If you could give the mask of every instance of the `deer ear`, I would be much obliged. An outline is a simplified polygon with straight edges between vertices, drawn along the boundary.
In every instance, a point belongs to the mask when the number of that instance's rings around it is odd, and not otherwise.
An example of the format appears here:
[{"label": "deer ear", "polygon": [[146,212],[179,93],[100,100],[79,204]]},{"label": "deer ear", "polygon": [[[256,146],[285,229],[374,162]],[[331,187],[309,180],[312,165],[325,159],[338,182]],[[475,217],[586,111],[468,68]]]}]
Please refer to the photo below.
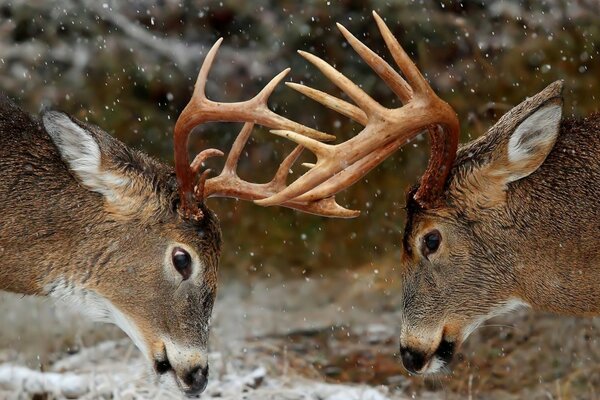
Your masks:
[{"label": "deer ear", "polygon": [[102,153],[97,139],[93,133],[78,124],[67,115],[63,113],[54,111],[47,111],[42,117],[43,125],[59,151],[61,157],[71,172],[80,183],[89,189],[102,194],[109,200],[113,200],[116,195],[115,188],[121,185],[122,178],[115,174],[102,168]]},{"label": "deer ear", "polygon": [[62,159],[66,163],[70,170],[83,184],[91,189],[95,189],[98,183],[96,178],[99,173],[101,160],[101,155],[99,146],[91,133],[77,124],[67,115],[63,113],[52,111],[43,114],[42,120],[45,128],[59,151]]},{"label": "deer ear", "polygon": [[559,132],[562,113],[562,101],[556,99],[545,104],[523,120],[510,135],[506,147],[506,153],[501,158],[502,167],[497,170],[506,178],[505,183],[509,183],[526,177],[538,169],[542,164],[554,146]]}]

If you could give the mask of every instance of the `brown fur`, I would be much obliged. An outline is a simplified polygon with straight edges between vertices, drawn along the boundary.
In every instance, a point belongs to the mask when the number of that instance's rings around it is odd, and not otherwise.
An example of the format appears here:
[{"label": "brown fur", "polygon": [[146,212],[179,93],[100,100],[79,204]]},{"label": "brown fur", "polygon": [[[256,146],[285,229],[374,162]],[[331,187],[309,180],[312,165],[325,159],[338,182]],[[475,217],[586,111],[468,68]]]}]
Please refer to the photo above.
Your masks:
[{"label": "brown fur", "polygon": [[[0,100],[0,195],[0,289],[29,295],[50,295],[62,285],[105,297],[137,326],[149,348],[155,349],[148,357],[161,357],[165,351],[163,341],[166,337],[190,348],[207,348],[208,326],[216,291],[221,238],[218,220],[212,212],[205,210],[205,218],[197,224],[181,219],[175,210],[178,202],[176,180],[172,168],[126,146],[98,128],[74,121],[92,133],[101,150],[103,168],[130,179],[130,184],[119,191],[119,202],[107,202],[103,195],[89,190],[78,181],[61,158],[56,147],[40,122],[32,118],[3,96]],[[165,278],[164,264],[166,247],[175,242],[185,244],[196,251],[204,268],[200,281],[178,282]]]},{"label": "brown fur", "polygon": [[[541,106],[560,101],[561,83],[557,82],[507,113],[486,135],[460,148],[443,197],[443,205],[434,210],[423,210],[414,204],[410,195],[402,258],[404,285],[401,345],[432,359],[441,340],[458,344],[463,340],[468,326],[498,312],[510,300],[520,300],[536,309],[565,314],[587,316],[600,314],[600,250],[597,244],[600,231],[600,113],[584,119],[567,119],[562,121],[556,142],[549,154],[534,154],[528,161],[532,165],[517,165],[510,168],[535,168],[534,172],[524,178],[505,184],[507,166],[506,149],[509,137],[519,124]],[[438,229],[442,235],[442,242],[437,252],[427,260],[420,251],[423,237],[433,229]]]}]

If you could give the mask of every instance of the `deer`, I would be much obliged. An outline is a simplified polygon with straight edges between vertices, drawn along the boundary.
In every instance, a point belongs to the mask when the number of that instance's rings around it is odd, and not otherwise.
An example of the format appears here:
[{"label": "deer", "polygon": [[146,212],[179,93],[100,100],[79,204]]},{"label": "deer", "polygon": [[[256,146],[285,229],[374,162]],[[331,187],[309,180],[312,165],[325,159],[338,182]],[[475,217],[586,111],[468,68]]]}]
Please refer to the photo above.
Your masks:
[{"label": "deer", "polygon": [[[399,52],[382,20],[376,16],[380,29],[392,47],[413,90],[393,68],[338,24],[342,33],[405,104],[395,109],[385,108],[324,60],[307,52],[299,52],[354,101],[356,105],[300,83],[286,82],[289,87],[364,126],[364,130],[343,143],[331,144],[335,137],[291,120],[272,111],[267,104],[272,93],[289,72],[289,68],[276,75],[253,99],[231,103],[212,101],[204,93],[208,76],[223,38],[219,39],[205,55],[191,98],[174,124],[174,167],[127,146],[98,127],[56,110],[45,110],[39,118],[33,117],[4,95],[0,96],[0,251],[0,290],[26,295],[43,296],[71,305],[93,320],[115,324],[128,335],[146,359],[159,384],[196,398],[207,386],[210,319],[215,300],[222,242],[218,217],[205,203],[210,198],[225,197],[254,202],[262,206],[280,206],[323,217],[356,218],[361,211],[347,209],[336,202],[335,195],[360,179],[419,132],[427,128],[432,134],[433,146],[446,154],[455,148],[443,138],[454,139],[459,125],[454,111],[433,93],[416,67],[404,53]],[[282,161],[269,183],[256,183],[239,178],[238,163],[256,124],[266,127],[274,134],[298,144]],[[221,150],[206,147],[190,161],[187,142],[194,128],[209,122],[243,123],[218,175],[212,176],[206,160],[225,156]],[[316,162],[303,164],[309,170],[288,184],[291,169],[306,148],[314,154]],[[435,158],[428,167],[430,179],[423,187],[438,187],[440,177],[434,173],[441,166]],[[446,136],[444,128],[448,128],[454,133]]]},{"label": "deer", "polygon": [[[563,81],[558,80],[509,110],[483,135],[458,147],[459,131],[457,120],[444,125],[440,122],[427,128],[431,144],[429,165],[419,181],[406,192],[406,213],[399,267],[401,283],[399,355],[408,373],[425,376],[449,371],[452,359],[465,340],[488,319],[524,308],[564,315],[587,317],[600,315],[600,250],[597,244],[600,231],[600,112],[584,118],[562,118]],[[376,14],[375,18],[393,57],[401,68],[408,63],[407,56]],[[397,94],[413,102],[432,95],[429,87],[415,80],[415,75],[405,74],[413,90]]]}]

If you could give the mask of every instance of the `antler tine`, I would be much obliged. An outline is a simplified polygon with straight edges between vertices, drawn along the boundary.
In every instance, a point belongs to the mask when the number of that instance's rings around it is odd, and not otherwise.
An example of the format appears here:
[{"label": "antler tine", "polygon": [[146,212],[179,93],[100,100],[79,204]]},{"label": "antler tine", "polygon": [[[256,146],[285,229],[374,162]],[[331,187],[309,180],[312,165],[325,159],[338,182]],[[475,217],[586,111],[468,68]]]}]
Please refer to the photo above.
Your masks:
[{"label": "antler tine", "polygon": [[297,145],[292,152],[288,154],[288,155],[280,165],[273,178],[271,182],[275,189],[276,190],[281,190],[285,188],[286,184],[287,177],[293,164],[295,163],[305,148],[301,145]]},{"label": "antler tine", "polygon": [[325,61],[315,55],[299,50],[298,53],[317,68],[337,86],[347,94],[368,116],[380,113],[383,107],[373,99],[357,85]]},{"label": "antler tine", "polygon": [[217,53],[224,39],[221,36],[214,44],[208,52],[198,74],[194,87],[193,98],[196,100],[206,99],[205,89],[208,76]]},{"label": "antler tine", "polygon": [[382,36],[390,52],[396,63],[405,75],[411,87],[416,91],[423,94],[432,92],[431,88],[418,69],[404,50],[380,16],[374,11],[372,13]]},{"label": "antler tine", "polygon": [[205,91],[205,85],[207,77],[219,47],[223,39],[219,38],[208,52],[202,65],[197,78],[192,97],[177,120],[174,131],[174,140],[175,170],[179,186],[180,202],[181,200],[180,210],[184,217],[197,219],[202,218],[202,214],[194,200],[194,173],[190,165],[187,150],[188,137],[194,127],[198,124],[194,117],[194,113],[199,106],[206,100]]},{"label": "antler tine", "polygon": [[335,201],[334,197],[329,197],[314,203],[309,203],[314,206],[310,211],[306,211],[302,209],[298,208],[299,210],[311,213],[317,215],[332,217],[343,218],[354,218],[360,215],[360,211],[347,209],[341,206]]},{"label": "antler tine", "polygon": [[382,78],[390,88],[401,100],[404,103],[408,102],[413,96],[413,90],[399,74],[384,60],[359,40],[342,25],[338,22],[336,25],[348,42],[365,62]]},{"label": "antler tine", "polygon": [[217,149],[210,148],[202,151],[196,156],[190,165],[193,174],[197,174],[200,172],[202,165],[208,158],[220,156],[219,157],[225,156],[223,152]]},{"label": "antler tine", "polygon": [[228,174],[233,175],[237,174],[236,170],[237,170],[238,163],[244,148],[251,135],[255,123],[245,123],[242,129],[236,138],[231,148],[222,171],[221,174]]},{"label": "antler tine", "polygon": [[291,82],[284,82],[287,86],[318,102],[323,105],[355,121],[364,126],[368,123],[368,117],[360,108],[333,96],[321,91],[304,85]]},{"label": "antler tine", "polygon": [[295,132],[287,130],[271,130],[270,133],[289,139],[307,148],[313,152],[317,157],[325,157],[330,154],[330,150],[332,146],[322,143],[310,138],[301,135]]},{"label": "antler tine", "polygon": [[267,102],[270,96],[273,92],[279,83],[288,75],[291,70],[292,69],[288,67],[275,76],[271,80],[255,97],[256,100],[264,105],[264,107],[267,107]]}]

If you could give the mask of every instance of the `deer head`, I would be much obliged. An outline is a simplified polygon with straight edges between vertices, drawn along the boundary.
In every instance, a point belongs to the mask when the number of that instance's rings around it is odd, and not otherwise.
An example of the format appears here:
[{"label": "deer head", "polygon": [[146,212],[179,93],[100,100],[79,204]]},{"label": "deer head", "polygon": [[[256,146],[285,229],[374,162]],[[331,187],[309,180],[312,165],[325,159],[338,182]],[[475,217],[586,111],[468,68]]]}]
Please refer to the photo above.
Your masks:
[{"label": "deer head", "polygon": [[[449,363],[455,351],[477,327],[487,319],[530,304],[526,293],[532,293],[534,278],[523,280],[519,268],[528,263],[537,267],[532,246],[527,242],[541,239],[531,225],[526,210],[543,213],[539,210],[531,210],[531,196],[536,196],[540,188],[526,186],[538,178],[532,177],[544,162],[555,144],[559,132],[562,110],[562,82],[555,82],[540,93],[517,106],[504,115],[485,135],[460,148],[456,155],[448,155],[454,165],[434,206],[420,204],[416,199],[414,187],[407,195],[407,220],[404,233],[401,266],[403,281],[403,313],[400,339],[402,360],[406,368],[413,373],[436,373]],[[554,189],[546,180],[546,191]],[[545,237],[553,237],[549,231]],[[542,201],[536,207],[543,207]]]},{"label": "deer head", "polygon": [[[203,205],[203,218],[198,220],[184,219],[176,211],[179,200],[176,179],[170,167],[126,146],[98,128],[78,121],[60,112],[50,111],[43,115],[42,121],[65,165],[58,174],[69,174],[77,181],[74,189],[68,180],[55,188],[51,179],[47,196],[58,198],[45,218],[48,226],[42,266],[46,266],[34,292],[65,300],[95,320],[115,323],[129,335],[136,345],[151,362],[161,381],[180,388],[190,395],[197,394],[205,387],[208,370],[207,348],[211,313],[216,294],[218,265],[221,248],[221,235],[217,217]],[[71,221],[65,226],[60,213],[70,215]],[[60,190],[65,190],[64,196],[74,196],[63,200]]]}]

